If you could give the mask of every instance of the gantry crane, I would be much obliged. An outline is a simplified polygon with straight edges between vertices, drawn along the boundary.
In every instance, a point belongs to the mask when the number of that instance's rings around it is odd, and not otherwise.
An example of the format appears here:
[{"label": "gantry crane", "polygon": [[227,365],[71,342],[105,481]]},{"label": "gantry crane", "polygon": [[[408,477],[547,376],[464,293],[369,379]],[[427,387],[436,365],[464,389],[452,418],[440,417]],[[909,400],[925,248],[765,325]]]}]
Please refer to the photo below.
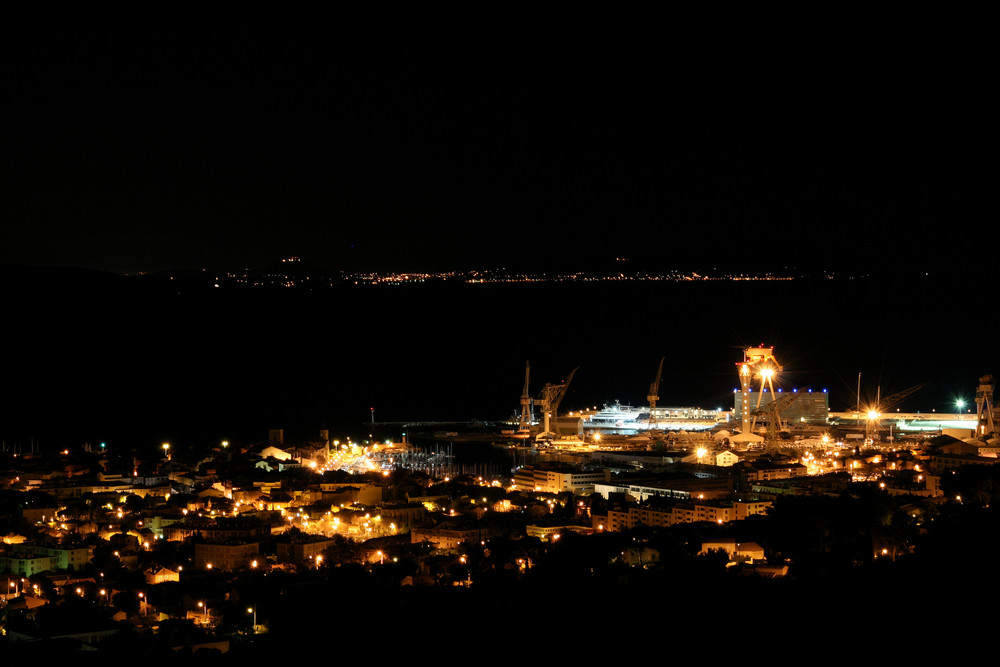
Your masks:
[{"label": "gantry crane", "polygon": [[976,397],[977,413],[977,430],[976,437],[986,440],[996,436],[996,429],[994,424],[993,407],[993,392],[994,388],[992,375],[987,375],[980,378],[980,383],[977,389]]},{"label": "gantry crane", "polygon": [[[746,434],[751,433],[756,423],[756,418],[751,418],[761,407],[765,387],[769,388],[774,396],[773,377],[783,369],[773,355],[773,346],[766,348],[762,346],[755,348],[744,348],[744,361],[736,364],[739,368],[739,374],[742,392],[742,432]],[[750,395],[751,385],[755,377],[760,379],[758,398],[756,406],[752,408],[750,404]]]},{"label": "gantry crane", "polygon": [[546,383],[537,401],[542,411],[544,422],[543,431],[540,436],[550,436],[557,435],[550,430],[550,425],[557,414],[559,405],[564,397],[575,373],[579,367],[573,369],[564,382],[560,384],[552,384]]},{"label": "gantry crane", "polygon": [[875,403],[867,406],[857,405],[849,411],[856,412],[866,419],[866,442],[873,442],[877,439],[881,424],[882,417],[886,410],[929,384],[929,382],[925,382],[884,398],[878,398]]},{"label": "gantry crane", "polygon": [[655,428],[657,421],[655,414],[655,409],[657,401],[659,400],[658,391],[661,379],[663,363],[666,357],[662,357],[660,362],[656,376],[654,381],[651,385],[647,399],[649,403],[650,410],[649,417],[649,425],[650,429]]}]

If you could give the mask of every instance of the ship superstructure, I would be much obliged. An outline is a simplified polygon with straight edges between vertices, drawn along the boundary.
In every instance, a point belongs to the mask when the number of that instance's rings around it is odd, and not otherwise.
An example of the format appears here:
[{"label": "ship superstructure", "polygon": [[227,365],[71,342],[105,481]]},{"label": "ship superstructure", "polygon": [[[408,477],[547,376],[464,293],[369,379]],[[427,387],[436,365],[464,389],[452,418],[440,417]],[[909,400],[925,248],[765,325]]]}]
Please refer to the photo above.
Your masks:
[{"label": "ship superstructure", "polygon": [[730,413],[718,410],[706,410],[694,407],[657,407],[653,408],[622,405],[618,400],[613,404],[605,404],[603,408],[595,412],[583,415],[583,430],[610,434],[631,435],[655,429],[666,430],[707,430],[719,423],[728,421]]}]

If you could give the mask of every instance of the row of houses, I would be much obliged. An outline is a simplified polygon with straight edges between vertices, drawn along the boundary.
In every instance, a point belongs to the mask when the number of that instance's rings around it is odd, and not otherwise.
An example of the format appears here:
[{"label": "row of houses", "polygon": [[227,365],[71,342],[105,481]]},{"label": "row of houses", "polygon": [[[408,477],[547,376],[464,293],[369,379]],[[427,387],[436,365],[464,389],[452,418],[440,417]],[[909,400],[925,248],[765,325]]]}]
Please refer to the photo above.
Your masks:
[{"label": "row of houses", "polygon": [[735,501],[731,503],[706,503],[684,504],[666,508],[657,508],[637,506],[631,506],[625,509],[609,509],[606,516],[594,515],[592,519],[596,530],[621,531],[636,527],[640,525],[662,527],[683,523],[705,522],[726,523],[745,519],[750,516],[765,514],[772,505],[771,501],[753,500],[755,501]]}]

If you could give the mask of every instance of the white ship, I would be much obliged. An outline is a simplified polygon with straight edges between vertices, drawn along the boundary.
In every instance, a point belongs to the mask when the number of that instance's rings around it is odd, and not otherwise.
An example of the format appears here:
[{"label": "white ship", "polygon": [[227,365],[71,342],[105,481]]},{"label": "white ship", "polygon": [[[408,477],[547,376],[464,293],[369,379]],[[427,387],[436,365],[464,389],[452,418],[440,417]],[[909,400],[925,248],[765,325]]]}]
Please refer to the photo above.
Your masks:
[{"label": "white ship", "polygon": [[602,409],[586,417],[583,425],[584,429],[608,431],[614,429],[624,434],[634,434],[640,429],[643,422],[648,423],[649,413],[648,409],[644,409],[627,405],[621,405],[618,400],[612,405],[605,404]]},{"label": "white ship", "polygon": [[648,407],[635,407],[615,401],[615,404],[605,404],[602,409],[584,417],[583,429],[611,434],[630,435],[653,429],[666,430],[707,430],[721,422],[727,422],[730,416],[730,412],[689,407],[657,407],[654,412],[655,420],[650,421],[650,411]]}]

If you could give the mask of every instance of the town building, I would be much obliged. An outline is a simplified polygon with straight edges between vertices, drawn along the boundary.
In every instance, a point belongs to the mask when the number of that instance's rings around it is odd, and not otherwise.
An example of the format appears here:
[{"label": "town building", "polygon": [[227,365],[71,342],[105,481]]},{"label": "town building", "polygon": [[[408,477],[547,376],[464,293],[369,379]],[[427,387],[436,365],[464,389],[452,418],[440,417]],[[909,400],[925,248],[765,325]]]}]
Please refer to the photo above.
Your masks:
[{"label": "town building", "polygon": [[231,541],[233,542],[201,542],[195,543],[195,566],[202,568],[214,568],[226,570],[235,570],[249,566],[254,561],[258,559],[260,551],[258,542]]},{"label": "town building", "polygon": [[537,466],[531,465],[523,466],[516,471],[514,478],[514,485],[521,490],[548,493],[557,493],[570,492],[576,495],[589,495],[595,492],[595,485],[604,482],[608,479],[608,472],[604,470],[588,471],[580,471],[566,467],[544,464]]},{"label": "town building", "polygon": [[734,539],[730,540],[718,540],[703,542],[699,555],[703,555],[713,550],[722,550],[726,551],[732,561],[746,562],[753,563],[757,561],[761,561],[765,559],[764,550],[760,545],[754,542],[738,542]]},{"label": "town building", "polygon": [[278,562],[303,563],[323,555],[324,551],[335,544],[333,540],[317,535],[298,535],[294,536],[286,534],[277,537],[275,541],[276,557]]},{"label": "town building", "polygon": [[91,557],[91,547],[70,548],[58,547],[51,547],[22,543],[9,546],[4,553],[0,555],[0,572],[7,572],[17,574],[21,576],[30,576],[48,570],[75,570],[81,568],[87,564]]},{"label": "town building", "polygon": [[495,532],[492,528],[479,524],[468,527],[461,527],[457,525],[448,523],[432,528],[412,528],[411,533],[411,544],[418,544],[426,541],[433,544],[437,549],[449,549],[456,548],[464,542],[478,542],[495,537]]}]

